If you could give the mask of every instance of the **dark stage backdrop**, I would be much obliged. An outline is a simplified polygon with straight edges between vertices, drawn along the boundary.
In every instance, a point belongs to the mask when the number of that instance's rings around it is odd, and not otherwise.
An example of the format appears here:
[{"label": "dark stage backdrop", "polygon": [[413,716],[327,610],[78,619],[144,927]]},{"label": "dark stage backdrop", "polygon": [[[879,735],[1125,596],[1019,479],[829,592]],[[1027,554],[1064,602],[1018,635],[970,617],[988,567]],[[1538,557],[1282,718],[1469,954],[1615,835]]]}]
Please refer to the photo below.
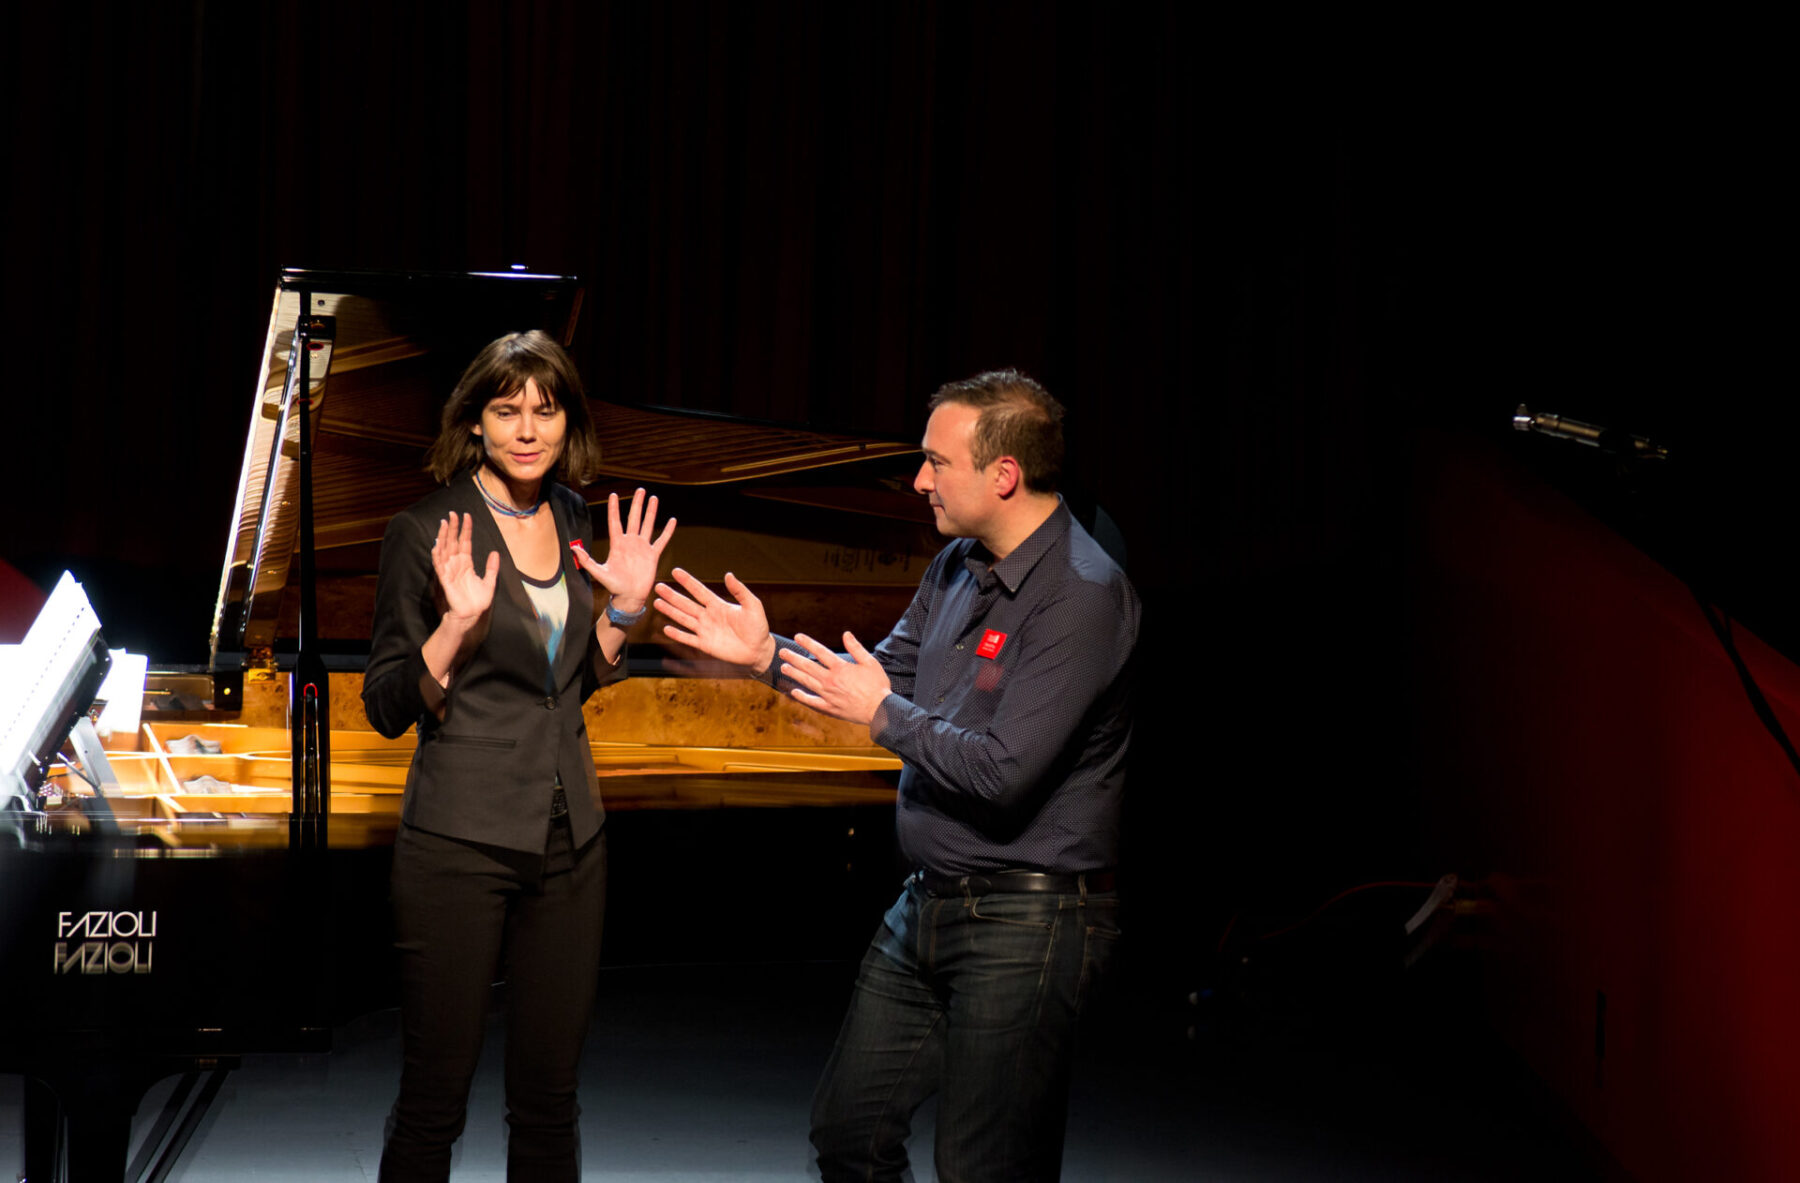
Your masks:
[{"label": "dark stage backdrop", "polygon": [[0,518],[0,555],[45,585],[66,565],[84,579],[113,640],[167,662],[202,661],[273,276],[279,266],[487,270],[514,264],[584,276],[590,290],[574,351],[594,394],[611,399],[917,435],[924,397],[940,382],[1004,364],[1031,370],[1071,407],[1071,479],[1118,520],[1147,603],[1142,754],[1133,791],[1137,866],[1164,870],[1170,948],[1203,950],[1240,897],[1438,871],[1414,849],[1405,514],[1416,419],[1503,431],[1513,403],[1666,428],[1701,375],[1720,389],[1746,354],[1713,347],[1723,325],[1750,336],[1768,317],[1736,281],[1777,171],[1759,144],[1757,79],[1680,38],[1626,52],[1612,29],[1331,29],[1253,28],[1195,4],[1009,4],[193,3],[12,5],[3,21],[6,152],[4,301],[12,494]]},{"label": "dark stage backdrop", "polygon": [[7,18],[15,68],[5,72],[15,182],[7,187],[5,311],[16,383],[50,408],[81,407],[30,460],[33,471],[66,485],[7,522],[5,556],[39,576],[65,557],[133,585],[106,607],[113,633],[168,660],[200,659],[272,278],[277,267],[537,270],[581,274],[590,287],[575,350],[591,389],[600,397],[917,436],[924,397],[942,381],[1008,363],[1034,372],[1071,406],[1073,479],[1122,523],[1143,586],[1191,591],[1195,577],[1283,571],[1359,544],[1383,463],[1371,376],[1407,261],[1407,213],[1431,197],[1395,184],[1408,140],[1286,67],[1259,74],[1237,58],[1267,48],[1184,5],[694,5],[359,3],[26,8]]}]

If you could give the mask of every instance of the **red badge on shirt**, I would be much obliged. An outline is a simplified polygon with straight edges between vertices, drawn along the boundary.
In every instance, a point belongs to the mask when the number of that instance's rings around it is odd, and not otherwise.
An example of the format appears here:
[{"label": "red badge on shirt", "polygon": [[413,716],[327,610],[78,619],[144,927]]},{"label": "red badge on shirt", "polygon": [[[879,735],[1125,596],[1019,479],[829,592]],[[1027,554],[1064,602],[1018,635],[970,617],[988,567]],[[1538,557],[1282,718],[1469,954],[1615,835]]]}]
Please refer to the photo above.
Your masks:
[{"label": "red badge on shirt", "polygon": [[998,656],[1007,639],[1007,634],[991,629],[985,631],[984,635],[976,650],[977,656],[988,659],[992,659]]}]

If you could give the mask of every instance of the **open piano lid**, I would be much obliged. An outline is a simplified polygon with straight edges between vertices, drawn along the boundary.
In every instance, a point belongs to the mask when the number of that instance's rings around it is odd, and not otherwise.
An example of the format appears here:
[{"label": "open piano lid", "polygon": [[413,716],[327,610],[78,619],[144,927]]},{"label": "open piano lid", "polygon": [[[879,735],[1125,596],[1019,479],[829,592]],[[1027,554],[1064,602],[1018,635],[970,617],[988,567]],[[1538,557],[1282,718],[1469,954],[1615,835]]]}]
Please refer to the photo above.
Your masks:
[{"label": "open piano lid", "polygon": [[[471,358],[504,332],[538,328],[567,345],[573,336],[583,290],[575,277],[516,273],[471,274],[316,271],[289,269],[277,281],[249,427],[212,630],[210,664],[216,672],[271,662],[276,648],[290,646],[298,591],[291,577],[299,544],[298,411],[287,394],[289,354],[301,313],[325,318],[309,366],[315,552],[328,582],[334,571],[373,573],[373,556],[388,520],[434,487],[423,466],[445,399]],[[863,522],[886,520],[878,547],[931,554],[939,544],[922,503],[902,476],[917,445],[716,416],[627,406],[589,399],[604,446],[601,477],[582,492],[591,504],[638,484],[729,488],[765,505],[780,502],[796,513],[848,511]],[[334,595],[321,592],[325,636],[366,638],[366,603],[333,622]],[[886,459],[893,471],[880,481],[820,482],[816,470]],[[916,585],[918,570],[911,561],[897,583]]]},{"label": "open piano lid", "polygon": [[301,417],[289,387],[289,356],[301,315],[326,318],[312,346],[310,372],[315,528],[322,533],[373,530],[377,539],[388,518],[430,486],[421,461],[436,431],[438,409],[459,372],[483,345],[504,332],[539,328],[567,344],[579,309],[581,287],[576,278],[519,273],[453,274],[328,272],[288,269],[277,280],[248,431],[212,632],[210,662],[215,670],[238,665],[244,656],[271,653],[300,535],[298,441]]}]

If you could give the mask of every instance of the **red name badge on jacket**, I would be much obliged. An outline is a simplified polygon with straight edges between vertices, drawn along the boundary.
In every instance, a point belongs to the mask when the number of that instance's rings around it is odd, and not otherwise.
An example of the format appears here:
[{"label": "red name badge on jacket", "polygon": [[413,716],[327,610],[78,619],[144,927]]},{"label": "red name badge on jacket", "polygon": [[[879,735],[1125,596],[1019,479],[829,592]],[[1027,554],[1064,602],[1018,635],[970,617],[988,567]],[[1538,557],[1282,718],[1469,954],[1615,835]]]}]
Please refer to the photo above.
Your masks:
[{"label": "red name badge on jacket", "polygon": [[1007,639],[1007,634],[994,630],[988,629],[985,633],[976,650],[977,656],[988,659],[992,659],[998,656]]}]

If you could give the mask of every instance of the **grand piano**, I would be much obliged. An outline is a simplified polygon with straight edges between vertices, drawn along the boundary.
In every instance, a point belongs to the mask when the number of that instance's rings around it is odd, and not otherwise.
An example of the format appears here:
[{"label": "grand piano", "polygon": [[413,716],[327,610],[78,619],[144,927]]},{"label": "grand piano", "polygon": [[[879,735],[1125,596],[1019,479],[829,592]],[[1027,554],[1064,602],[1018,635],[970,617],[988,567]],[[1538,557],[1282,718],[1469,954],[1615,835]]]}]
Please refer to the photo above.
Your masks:
[{"label": "grand piano", "polygon": [[[246,1053],[326,1050],[333,1026],[394,1001],[385,882],[414,735],[385,740],[363,718],[360,697],[380,539],[388,518],[432,487],[422,465],[445,394],[478,348],[502,332],[535,326],[569,342],[581,307],[581,283],[564,275],[287,272],[275,284],[205,668],[151,672],[140,726],[105,739],[111,781],[98,791],[54,766],[30,807],[0,813],[0,971],[16,1003],[0,1069],[27,1077],[27,1178],[81,1180],[165,1177],[230,1068]],[[654,613],[633,633],[629,677],[585,704],[611,839],[608,962],[854,954],[895,885],[891,811],[899,764],[858,729],[823,718],[660,642]],[[682,523],[664,560],[713,581],[732,569],[759,590],[775,619],[884,635],[940,543],[910,485],[917,449],[901,442],[593,401],[605,449],[602,475],[582,492],[591,505],[646,485]],[[819,904],[816,929],[783,933],[736,923],[738,898],[801,889]],[[132,1118],[147,1088],[179,1075],[165,1112],[133,1131]]]}]

